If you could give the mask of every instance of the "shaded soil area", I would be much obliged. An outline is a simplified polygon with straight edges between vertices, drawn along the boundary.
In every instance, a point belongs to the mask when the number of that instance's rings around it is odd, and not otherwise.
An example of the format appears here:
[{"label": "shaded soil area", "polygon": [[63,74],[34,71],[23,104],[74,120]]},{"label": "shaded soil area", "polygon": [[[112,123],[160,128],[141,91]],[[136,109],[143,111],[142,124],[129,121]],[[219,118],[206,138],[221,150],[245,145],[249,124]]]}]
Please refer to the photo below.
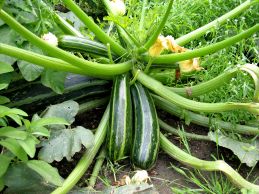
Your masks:
[{"label": "shaded soil area", "polygon": [[[183,186],[191,188],[197,188],[197,186],[190,182],[183,176],[174,170],[171,165],[178,167],[187,167],[160,151],[157,161],[156,166],[148,172],[152,182],[160,194],[165,194],[172,193],[172,187],[177,187],[181,188]],[[242,164],[240,167],[240,163],[230,150],[216,146],[216,144],[212,142],[190,140],[188,142],[192,155],[204,160],[213,160],[213,156],[217,158],[224,158],[225,161],[235,169],[239,169],[239,172],[243,177],[247,177],[251,169]],[[125,159],[121,164],[112,164],[108,160],[104,163],[95,187],[96,190],[102,190],[106,186],[113,185],[125,175],[133,176],[135,171],[131,167],[129,159]],[[172,116],[167,113],[162,111],[157,111],[160,118],[169,124],[175,127],[184,126],[185,131],[187,132],[205,135],[208,133],[208,129],[192,124],[188,126],[184,125],[184,122],[179,120],[177,117]],[[75,125],[80,125],[90,129],[96,129],[104,111],[104,109],[95,109],[77,117]],[[75,155],[72,161],[69,162],[65,159],[58,163],[53,163],[53,165],[59,169],[59,172],[64,178],[68,176],[73,169],[84,152],[84,150]],[[78,183],[78,186],[83,187],[87,187],[87,181],[91,174],[93,168],[93,164]],[[186,149],[178,137],[168,134],[167,135],[174,144],[183,149]],[[248,179],[252,181],[259,177],[259,165],[257,164]],[[204,177],[210,177],[212,173],[204,172]],[[259,184],[259,179],[255,183]]]}]

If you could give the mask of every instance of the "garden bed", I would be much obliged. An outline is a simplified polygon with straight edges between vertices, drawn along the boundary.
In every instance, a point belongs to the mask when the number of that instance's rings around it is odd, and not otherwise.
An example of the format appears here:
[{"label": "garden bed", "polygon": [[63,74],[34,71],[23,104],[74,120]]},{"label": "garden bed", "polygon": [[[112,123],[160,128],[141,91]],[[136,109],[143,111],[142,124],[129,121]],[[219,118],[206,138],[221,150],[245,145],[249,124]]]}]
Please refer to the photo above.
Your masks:
[{"label": "garden bed", "polygon": [[86,193],[219,193],[259,193],[258,175],[259,145],[258,137],[259,133],[259,41],[258,37],[259,27],[258,0],[209,1],[189,0],[148,1],[98,0],[77,1],[69,0],[46,0],[25,1],[11,0],[0,2],[0,175],[0,192],[6,194],[21,193],[58,194],[69,193],[73,194]]}]

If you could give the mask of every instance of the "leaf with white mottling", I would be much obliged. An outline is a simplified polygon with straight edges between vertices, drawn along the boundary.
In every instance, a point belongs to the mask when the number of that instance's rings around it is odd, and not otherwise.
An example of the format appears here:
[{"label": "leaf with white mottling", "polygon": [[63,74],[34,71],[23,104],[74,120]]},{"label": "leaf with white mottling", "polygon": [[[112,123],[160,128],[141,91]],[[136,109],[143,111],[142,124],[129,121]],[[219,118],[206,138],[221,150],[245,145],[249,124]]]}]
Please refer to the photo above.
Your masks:
[{"label": "leaf with white mottling", "polygon": [[79,104],[76,102],[71,100],[58,104],[49,106],[44,113],[43,118],[56,117],[62,118],[66,120],[69,124],[72,124],[74,122],[76,114],[77,114],[79,109]]},{"label": "leaf with white mottling", "polygon": [[252,143],[246,143],[235,140],[223,135],[224,134],[218,134],[213,132],[209,132],[208,135],[212,141],[216,142],[218,145],[229,149],[233,151],[233,152],[239,159],[242,163],[246,163],[247,166],[252,167],[256,165],[259,159],[259,140],[257,139]]},{"label": "leaf with white mottling", "polygon": [[43,147],[42,147],[38,155],[40,159],[50,163],[54,161],[61,161],[65,156],[67,160],[71,160],[71,159],[75,153],[80,151],[82,147],[83,144],[85,148],[89,148],[93,145],[94,141],[94,137],[93,133],[89,130],[84,128],[85,127],[78,126],[78,127],[71,129],[56,130],[52,131],[49,139],[41,143]]}]

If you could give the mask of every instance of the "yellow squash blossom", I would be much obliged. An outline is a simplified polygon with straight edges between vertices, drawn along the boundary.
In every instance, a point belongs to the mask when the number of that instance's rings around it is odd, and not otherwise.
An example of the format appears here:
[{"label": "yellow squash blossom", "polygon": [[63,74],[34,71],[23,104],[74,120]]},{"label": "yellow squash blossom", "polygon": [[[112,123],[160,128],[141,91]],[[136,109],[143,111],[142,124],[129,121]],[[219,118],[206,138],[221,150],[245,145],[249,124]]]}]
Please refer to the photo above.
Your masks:
[{"label": "yellow squash blossom", "polygon": [[[189,49],[184,48],[177,44],[172,36],[169,36],[165,37],[161,35],[160,35],[154,44],[150,47],[149,51],[149,55],[153,57],[157,56],[161,54],[163,50],[169,50],[172,52],[176,53],[180,53],[188,51]],[[179,65],[181,73],[189,73],[194,71],[198,71],[202,69],[203,68],[199,66],[200,62],[199,63],[199,58],[188,59],[190,60],[181,61],[180,60]]]}]

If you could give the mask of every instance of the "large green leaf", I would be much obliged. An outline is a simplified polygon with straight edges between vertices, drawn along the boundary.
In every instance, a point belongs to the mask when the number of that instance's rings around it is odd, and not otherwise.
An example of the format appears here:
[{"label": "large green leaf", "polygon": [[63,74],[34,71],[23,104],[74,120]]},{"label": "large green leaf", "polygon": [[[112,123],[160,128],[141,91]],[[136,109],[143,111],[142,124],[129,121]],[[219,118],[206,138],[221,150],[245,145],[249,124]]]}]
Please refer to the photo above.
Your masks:
[{"label": "large green leaf", "polygon": [[[16,46],[16,43],[15,43],[17,39],[17,33],[6,25],[4,25],[0,27],[0,37],[4,37],[5,38],[0,38],[0,42],[3,43],[14,46]],[[4,55],[0,54],[0,61],[4,62],[8,64],[13,64],[16,60],[17,59]]]},{"label": "large green leaf", "polygon": [[39,174],[34,170],[28,167],[28,165],[24,163],[17,163],[17,164],[10,166],[5,176],[4,177],[5,183],[8,188],[5,190],[5,194],[42,194],[51,193],[56,187],[56,186],[47,180],[46,180]]},{"label": "large green leaf", "polygon": [[[40,76],[44,69],[43,67],[36,65],[30,63],[25,61],[18,61],[18,66],[25,80],[30,81],[32,81],[36,79]],[[35,52],[41,54],[43,54],[42,50],[37,47],[29,43],[25,45],[24,49]]]},{"label": "large green leaf", "polygon": [[27,166],[35,171],[43,177],[45,181],[49,182],[57,186],[61,186],[63,183],[63,178],[59,175],[58,170],[47,163],[43,161],[37,160],[29,160],[31,161],[26,162]]},{"label": "large green leaf", "polygon": [[4,184],[4,180],[1,176],[0,178],[0,191],[2,191],[3,190],[5,186]]},{"label": "large green leaf", "polygon": [[242,142],[232,139],[229,137],[225,136],[222,134],[221,133],[209,132],[208,136],[209,136],[211,140],[215,142],[220,146],[227,148],[233,151],[234,154],[238,157],[241,162],[246,164],[247,166],[252,167],[256,165],[259,159],[259,140],[257,139],[252,143],[246,143]]},{"label": "large green leaf", "polygon": [[17,129],[13,127],[7,126],[8,127],[4,127],[0,128],[0,136],[8,137],[22,140],[26,139],[28,135],[28,133],[24,131],[18,130]]},{"label": "large green leaf", "polygon": [[3,62],[0,61],[0,66],[1,66],[0,70],[0,74],[2,74],[14,71],[14,70],[11,64],[10,64]]},{"label": "large green leaf", "polygon": [[72,124],[74,122],[76,114],[77,114],[79,109],[79,105],[77,102],[70,100],[71,101],[66,101],[62,103],[54,105],[49,106],[46,110],[43,116],[45,118],[54,117],[58,117],[63,118],[70,124]]},{"label": "large green leaf", "polygon": [[42,143],[42,147],[43,146],[40,151],[38,157],[43,160],[49,163],[53,162],[54,161],[61,161],[66,156],[67,160],[71,160],[71,159],[75,153],[80,151],[81,149],[81,145],[84,145],[85,148],[88,148],[92,146],[94,142],[94,136],[92,132],[91,131],[80,126],[77,127],[72,129],[55,130],[51,132],[51,135],[49,139],[43,142]]},{"label": "large green leaf", "polygon": [[41,81],[43,85],[50,88],[54,91],[59,94],[62,94],[64,90],[64,84],[67,73],[66,72],[62,72],[49,69],[46,69],[42,74]]},{"label": "large green leaf", "polygon": [[8,157],[2,154],[0,154],[0,165],[1,163],[0,168],[0,178],[5,174],[8,168],[11,161],[11,158]]},{"label": "large green leaf", "polygon": [[1,145],[6,148],[10,151],[21,160],[23,161],[27,161],[28,160],[27,155],[26,153],[16,140],[11,138],[7,138],[5,139],[0,141],[0,145]]}]

